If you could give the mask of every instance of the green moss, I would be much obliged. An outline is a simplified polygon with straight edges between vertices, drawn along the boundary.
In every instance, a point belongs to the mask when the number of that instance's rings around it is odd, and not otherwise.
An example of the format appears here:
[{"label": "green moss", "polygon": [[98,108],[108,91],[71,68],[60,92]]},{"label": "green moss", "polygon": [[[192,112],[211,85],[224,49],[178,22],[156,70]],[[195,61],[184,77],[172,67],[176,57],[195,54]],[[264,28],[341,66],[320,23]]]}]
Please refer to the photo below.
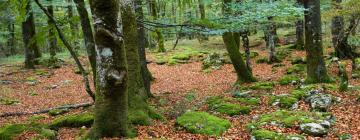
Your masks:
[{"label": "green moss", "polygon": [[168,61],[165,59],[158,59],[154,62],[159,65],[163,65],[167,63]]},{"label": "green moss", "polygon": [[173,56],[172,55],[172,59],[181,60],[188,60],[192,57],[191,56],[190,54],[183,53],[179,53],[181,54],[177,54]]},{"label": "green moss", "polygon": [[295,74],[304,73],[306,68],[306,65],[302,64],[296,64],[294,65],[288,69],[287,70],[287,74]]},{"label": "green moss", "polygon": [[285,136],[284,136],[281,134],[274,132],[262,129],[258,130],[256,130],[251,133],[253,137],[257,140],[284,140],[286,139]]},{"label": "green moss", "polygon": [[282,85],[287,85],[291,83],[293,81],[298,81],[301,79],[296,76],[292,75],[286,75],[284,76],[279,80],[279,84]]},{"label": "green moss", "polygon": [[51,110],[47,113],[51,116],[55,116],[63,114],[68,112],[70,110],[64,109],[54,109],[52,110]]},{"label": "green moss", "polygon": [[54,129],[58,129],[62,127],[78,127],[87,126],[91,126],[94,120],[94,115],[90,113],[85,113],[81,114],[71,115],[64,116],[57,118],[50,124],[49,123],[49,128]]},{"label": "green moss", "polygon": [[175,59],[169,59],[167,62],[168,65],[171,66],[176,65],[177,64],[177,60]]},{"label": "green moss", "polygon": [[40,138],[45,138],[49,140],[55,140],[56,138],[56,132],[54,130],[46,129],[42,128],[38,133],[40,134]]},{"label": "green moss", "polygon": [[143,112],[145,111],[137,110],[130,110],[129,113],[129,121],[133,123],[131,124],[140,125],[150,125],[151,121],[151,119],[148,114],[148,113]]},{"label": "green moss", "polygon": [[352,135],[350,134],[339,134],[338,136],[339,140],[351,140],[352,139]]},{"label": "green moss", "polygon": [[297,101],[298,103],[298,99],[294,97],[288,96],[271,96],[270,99],[270,104],[275,103],[273,102],[279,101],[279,106],[282,108],[291,108]]},{"label": "green moss", "polygon": [[272,88],[276,85],[275,84],[274,82],[258,82],[250,86],[244,87],[243,87],[240,89],[247,90],[251,89],[254,90],[269,90],[274,89]]},{"label": "green moss", "polygon": [[227,103],[224,103],[217,105],[213,110],[220,113],[225,114],[232,116],[242,114],[249,114],[251,110],[251,108],[249,107],[243,106],[236,104]]},{"label": "green moss", "polygon": [[176,119],[176,124],[191,133],[198,134],[210,135],[219,136],[228,129],[231,125],[229,121],[217,117],[209,114],[205,112],[186,112],[186,113]]},{"label": "green moss", "polygon": [[8,124],[10,125],[6,125],[0,128],[0,139],[3,140],[12,140],[16,135],[20,134],[26,130],[27,126],[23,124]]},{"label": "green moss", "polygon": [[38,80],[34,77],[30,76],[31,77],[28,77],[24,80],[27,82],[36,82]]},{"label": "green moss", "polygon": [[296,89],[292,91],[291,92],[292,97],[297,98],[299,100],[305,98],[306,94],[307,91],[306,91],[302,89]]},{"label": "green moss", "polygon": [[19,103],[20,101],[14,99],[6,98],[0,98],[0,104],[5,105],[11,105]]},{"label": "green moss", "polygon": [[256,98],[252,97],[250,98],[238,98],[237,100],[242,103],[249,105],[259,105],[260,103],[260,98]]},{"label": "green moss", "polygon": [[316,112],[295,111],[293,111],[279,110],[274,112],[262,115],[258,118],[249,123],[248,126],[251,130],[257,129],[266,124],[272,123],[276,122],[274,123],[281,125],[285,127],[293,127],[299,124],[304,123],[309,123],[314,122],[318,123],[322,121],[332,114]]},{"label": "green moss", "polygon": [[38,115],[35,115],[30,117],[29,116],[28,121],[33,122],[41,120],[46,118],[46,117]]}]

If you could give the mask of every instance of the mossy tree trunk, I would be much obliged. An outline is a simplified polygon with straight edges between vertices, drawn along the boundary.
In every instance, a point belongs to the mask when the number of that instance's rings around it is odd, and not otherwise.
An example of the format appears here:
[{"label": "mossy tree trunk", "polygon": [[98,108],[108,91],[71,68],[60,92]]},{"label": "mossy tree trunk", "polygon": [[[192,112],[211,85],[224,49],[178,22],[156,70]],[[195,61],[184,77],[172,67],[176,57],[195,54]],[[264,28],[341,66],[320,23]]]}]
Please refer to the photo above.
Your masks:
[{"label": "mossy tree trunk", "polygon": [[[148,97],[152,96],[150,89],[152,77],[152,75],[147,66],[146,52],[145,49],[146,48],[148,47],[147,38],[146,40],[146,35],[145,31],[144,26],[141,22],[137,22],[138,42],[138,47],[140,60],[141,66],[141,72],[143,81]],[[138,19],[140,20],[144,20],[144,15],[142,5],[142,0],[136,0],[135,3],[135,11]]]},{"label": "mossy tree trunk", "polygon": [[[200,15],[200,19],[203,20],[207,19],[206,18],[206,13],[204,0],[198,0],[198,7]],[[199,38],[198,38],[200,42],[209,40],[209,38],[204,34],[200,33],[199,36]]]},{"label": "mossy tree trunk", "polygon": [[37,45],[35,35],[35,27],[33,15],[31,8],[31,3],[29,0],[26,6],[26,13],[27,17],[26,17],[25,21],[22,22],[22,32],[24,45],[25,59],[25,68],[32,69],[36,68],[35,67],[35,55],[34,48],[38,46]]},{"label": "mossy tree trunk", "polygon": [[358,25],[360,21],[360,16],[353,14],[350,19],[350,21],[349,25],[346,29],[341,31],[338,37],[338,39],[336,45],[336,54],[338,58],[345,59],[352,59],[356,57],[358,57],[359,54],[357,54],[353,51],[352,47],[348,44],[348,39],[350,36],[353,30],[355,30]]},{"label": "mossy tree trunk", "polygon": [[[119,2],[118,0],[90,0],[91,6],[93,11],[95,31],[96,52],[97,68],[95,112],[94,124],[91,130],[87,136],[88,139],[98,139],[104,137],[122,137],[127,135],[128,127],[128,104],[127,81],[128,80],[127,63],[125,48],[123,41],[121,30],[118,30],[121,26],[119,22],[121,20]],[[121,0],[127,3],[129,2],[126,0]]]},{"label": "mossy tree trunk", "polygon": [[[158,52],[166,52],[166,50],[164,44],[164,38],[161,32],[161,29],[160,28],[156,28],[155,31],[157,41],[158,45]],[[156,0],[149,0],[148,3],[149,1],[150,13],[151,15],[153,20],[156,21],[158,18],[158,8]]]},{"label": "mossy tree trunk", "polygon": [[234,37],[233,33],[229,32],[227,32],[222,35],[227,51],[228,52],[234,68],[237,74],[237,83],[249,82],[253,82],[256,81],[251,72],[247,67],[240,53],[235,40]]},{"label": "mossy tree trunk", "polygon": [[84,41],[88,57],[92,69],[93,75],[94,85],[96,85],[96,57],[95,46],[95,42],[92,29],[91,26],[88,13],[86,9],[84,0],[74,0],[78,13],[79,13],[82,30],[84,38]]},{"label": "mossy tree trunk", "polygon": [[269,46],[267,46],[269,50],[268,62],[271,63],[277,62],[278,60],[276,56],[275,49],[277,42],[277,41],[276,24],[274,23],[273,18],[274,17],[268,17],[269,22],[267,26],[266,34],[267,40],[266,38],[267,43],[265,43]]},{"label": "mossy tree trunk", "polygon": [[[57,60],[56,59],[56,51],[58,46],[57,45],[57,39],[55,33],[54,25],[51,21],[51,19],[48,19],[48,24],[49,28],[48,33],[48,43],[50,54],[50,60],[51,65],[54,65],[55,64]],[[49,13],[52,17],[54,17],[54,13],[53,9],[52,0],[48,2],[50,2],[50,3],[47,7],[47,9]]]},{"label": "mossy tree trunk", "polygon": [[[331,22],[331,26],[332,42],[334,49],[335,47],[335,52],[338,58],[341,54],[342,54],[340,48],[337,47],[338,41],[340,38],[341,31],[342,33],[344,29],[344,18],[340,15],[337,16],[333,17]],[[340,5],[342,0],[333,0],[332,2],[333,8],[339,10],[341,9]]]},{"label": "mossy tree trunk", "polygon": [[320,0],[312,0],[310,1],[304,1],[304,5],[305,11],[305,46],[307,62],[307,77],[306,82],[311,83],[315,83],[328,82],[329,78],[325,64],[324,58],[323,58],[322,35],[321,23],[320,6]]}]

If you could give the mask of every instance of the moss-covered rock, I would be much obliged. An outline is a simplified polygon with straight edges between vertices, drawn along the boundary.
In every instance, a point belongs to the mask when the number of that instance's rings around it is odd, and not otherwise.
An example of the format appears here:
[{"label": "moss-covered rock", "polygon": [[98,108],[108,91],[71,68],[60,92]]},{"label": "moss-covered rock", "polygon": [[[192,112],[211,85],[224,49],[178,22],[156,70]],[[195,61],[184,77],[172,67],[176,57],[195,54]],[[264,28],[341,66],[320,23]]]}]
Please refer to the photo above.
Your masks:
[{"label": "moss-covered rock", "polygon": [[181,60],[188,60],[192,57],[190,56],[192,55],[184,53],[180,53],[178,54],[177,54],[173,56],[172,55],[172,59]]},{"label": "moss-covered rock", "polygon": [[274,104],[275,103],[279,105],[279,107],[284,108],[289,108],[294,107],[292,106],[298,102],[298,99],[294,97],[286,95],[287,96],[283,95],[285,96],[271,96],[270,99],[270,104]]},{"label": "moss-covered rock", "polygon": [[203,59],[202,64],[203,64],[202,69],[206,69],[210,68],[215,69],[220,69],[222,65],[226,64],[225,63],[225,60],[223,56],[220,55],[222,54],[216,53],[212,53],[208,55],[204,58],[206,59]]},{"label": "moss-covered rock", "polygon": [[5,126],[0,128],[0,139],[3,140],[12,140],[16,135],[20,134],[26,130],[27,126],[23,124],[7,124],[9,125],[5,125]]},{"label": "moss-covered rock", "polygon": [[207,103],[210,110],[215,111],[220,113],[225,114],[232,116],[235,115],[246,114],[250,113],[251,109],[251,108],[246,106],[242,106],[238,104],[230,103],[231,99],[226,98],[219,96],[215,96],[217,97],[212,97],[208,99],[207,98]]},{"label": "moss-covered rock", "polygon": [[167,63],[168,61],[165,59],[158,59],[154,62],[158,65],[163,65]]},{"label": "moss-covered rock", "polygon": [[253,139],[258,140],[286,140],[286,137],[283,135],[275,132],[262,129],[258,130],[256,130],[251,133],[251,134],[253,138]]},{"label": "moss-covered rock", "polygon": [[83,114],[70,115],[64,116],[57,118],[50,124],[49,123],[49,128],[54,129],[58,129],[62,127],[78,127],[87,126],[91,126],[94,120],[94,115],[91,113],[81,113]]},{"label": "moss-covered rock", "polygon": [[276,85],[275,84],[274,82],[257,82],[254,84],[249,86],[243,87],[240,88],[243,90],[250,90],[248,89],[257,90],[269,90],[274,89],[272,88]]},{"label": "moss-covered rock", "polygon": [[186,113],[176,119],[176,124],[181,127],[185,129],[187,131],[191,133],[198,134],[210,135],[219,136],[228,129],[231,125],[229,121],[217,117],[209,114],[205,112],[186,112]]},{"label": "moss-covered rock", "polygon": [[167,65],[172,66],[177,64],[177,60],[175,59],[170,59],[167,61]]},{"label": "moss-covered rock", "polygon": [[315,112],[295,111],[277,110],[279,111],[271,112],[273,113],[264,114],[260,116],[247,125],[248,129],[251,130],[258,130],[262,126],[268,124],[276,125],[286,127],[292,127],[300,125],[298,124],[309,123],[320,123],[324,120],[328,119],[331,115],[332,114],[326,113]]},{"label": "moss-covered rock", "polygon": [[282,77],[279,79],[279,84],[282,85],[286,85],[290,84],[294,81],[300,81],[300,78],[298,76],[290,75],[286,75]]}]

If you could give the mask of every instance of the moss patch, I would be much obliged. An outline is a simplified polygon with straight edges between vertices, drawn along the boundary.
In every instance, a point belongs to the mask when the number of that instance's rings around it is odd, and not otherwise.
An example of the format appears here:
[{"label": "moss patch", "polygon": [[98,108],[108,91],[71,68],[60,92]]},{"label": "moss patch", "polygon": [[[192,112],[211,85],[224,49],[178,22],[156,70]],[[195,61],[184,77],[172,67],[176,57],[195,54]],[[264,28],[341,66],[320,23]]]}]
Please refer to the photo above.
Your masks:
[{"label": "moss patch", "polygon": [[87,126],[91,126],[94,120],[94,115],[90,113],[82,113],[84,114],[69,115],[60,117],[55,119],[49,126],[49,128],[54,129],[58,129],[62,127],[78,127]]},{"label": "moss patch", "polygon": [[209,114],[205,112],[186,112],[186,113],[176,119],[176,124],[191,133],[198,134],[210,135],[219,136],[228,129],[231,125],[229,121],[217,117]]},{"label": "moss patch", "polygon": [[275,84],[274,82],[258,82],[250,86],[242,87],[240,88],[243,90],[250,90],[248,89],[257,90],[269,90],[274,89],[272,88],[276,85]]},{"label": "moss patch", "polygon": [[51,116],[55,116],[63,114],[68,112],[70,110],[64,109],[54,109],[52,110],[51,110],[47,113]]},{"label": "moss patch", "polygon": [[218,97],[213,97],[208,99],[207,102],[208,105],[210,110],[215,111],[220,113],[225,114],[232,116],[242,114],[248,114],[251,110],[251,108],[246,106],[242,106],[238,104],[235,104],[228,102],[232,100],[231,99],[227,99],[223,97],[217,96]]},{"label": "moss patch", "polygon": [[282,85],[287,85],[292,83],[292,81],[298,81],[301,79],[299,77],[292,75],[286,75],[282,77],[279,79],[279,84]]},{"label": "moss patch", "polygon": [[297,101],[298,103],[298,99],[294,97],[290,96],[271,96],[270,99],[270,104],[272,104],[276,102],[279,102],[279,107],[284,108],[291,108]]},{"label": "moss patch", "polygon": [[294,64],[292,65],[297,64],[306,64],[306,62],[305,58],[300,57],[296,57],[291,60],[291,64]]},{"label": "moss patch", "polygon": [[0,139],[3,140],[12,140],[16,135],[20,134],[26,130],[27,126],[23,124],[10,124],[0,128]]},{"label": "moss patch", "polygon": [[253,137],[257,140],[284,140],[287,138],[281,134],[274,132],[262,129],[259,130],[256,130],[251,133]]},{"label": "moss patch", "polygon": [[296,64],[294,65],[288,69],[287,70],[287,74],[300,74],[305,73],[306,67],[306,65],[302,64]]},{"label": "moss patch", "polygon": [[242,103],[249,105],[259,105],[260,103],[260,98],[251,97],[249,98],[238,98],[237,100]]}]

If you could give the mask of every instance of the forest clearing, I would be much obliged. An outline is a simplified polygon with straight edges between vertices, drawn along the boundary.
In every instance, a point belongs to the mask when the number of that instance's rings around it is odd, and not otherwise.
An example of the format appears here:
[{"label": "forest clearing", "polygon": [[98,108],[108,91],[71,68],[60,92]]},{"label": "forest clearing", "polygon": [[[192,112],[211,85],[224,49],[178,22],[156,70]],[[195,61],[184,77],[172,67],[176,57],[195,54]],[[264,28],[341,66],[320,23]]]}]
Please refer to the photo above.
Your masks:
[{"label": "forest clearing", "polygon": [[360,38],[360,0],[328,0],[296,1],[280,0],[274,1],[240,0],[90,0],[0,0],[0,140],[60,140],[135,139],[228,139],[253,140],[360,140]]}]

